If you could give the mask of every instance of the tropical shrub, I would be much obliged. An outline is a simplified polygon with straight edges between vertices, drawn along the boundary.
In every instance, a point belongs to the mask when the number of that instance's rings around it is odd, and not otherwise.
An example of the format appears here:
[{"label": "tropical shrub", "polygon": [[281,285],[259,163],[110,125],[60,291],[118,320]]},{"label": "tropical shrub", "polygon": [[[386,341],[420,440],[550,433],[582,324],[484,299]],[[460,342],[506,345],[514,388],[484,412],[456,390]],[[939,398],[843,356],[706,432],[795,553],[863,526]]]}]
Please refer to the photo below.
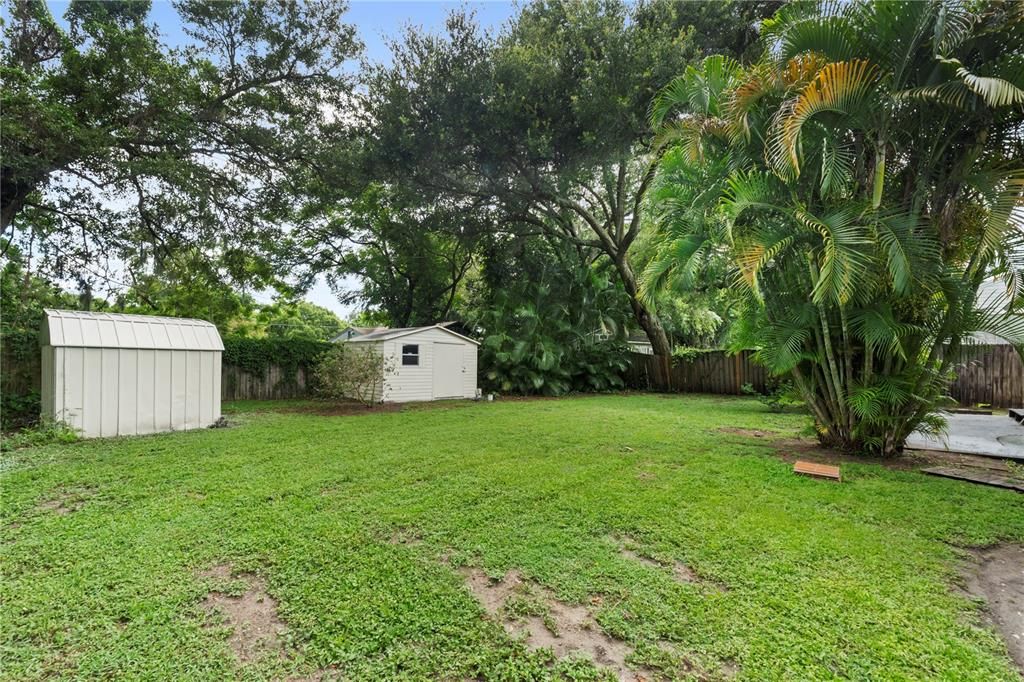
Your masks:
[{"label": "tropical shrub", "polygon": [[750,383],[743,384],[741,389],[744,394],[753,396],[770,411],[780,413],[785,411],[788,406],[798,404],[799,400],[794,400],[795,388],[792,382],[774,378],[766,382],[765,390],[759,391]]},{"label": "tropical shrub", "polygon": [[[652,120],[661,130],[655,143],[665,152],[655,195],[661,249],[646,270],[647,294],[699,280],[706,264],[725,254],[731,265],[736,289],[743,293],[743,311],[732,332],[732,344],[759,349],[756,357],[775,374],[791,380],[814,416],[822,443],[851,450],[892,455],[914,429],[938,430],[944,423],[934,411],[944,400],[957,354],[973,332],[985,331],[1017,344],[1024,344],[1024,317],[1008,314],[1024,291],[1022,219],[1024,92],[1024,8],[1015,4],[933,2],[793,3],[763,24],[767,53],[747,70],[727,58],[712,57],[685,72],[662,92],[652,106]],[[1006,284],[1001,301],[978,300],[979,285],[992,276]]]},{"label": "tropical shrub", "polygon": [[338,344],[322,354],[314,369],[314,375],[319,394],[326,400],[355,400],[369,407],[381,401],[387,377],[394,373],[394,363],[385,360],[380,352],[368,344]]},{"label": "tropical shrub", "polygon": [[559,395],[572,391],[597,391],[614,390],[623,386],[622,374],[627,365],[623,326],[629,315],[628,302],[621,290],[597,273],[585,269],[569,276],[556,287],[543,283],[533,283],[497,292],[494,303],[481,314],[476,322],[484,333],[480,356],[481,383],[486,390],[527,395]]}]

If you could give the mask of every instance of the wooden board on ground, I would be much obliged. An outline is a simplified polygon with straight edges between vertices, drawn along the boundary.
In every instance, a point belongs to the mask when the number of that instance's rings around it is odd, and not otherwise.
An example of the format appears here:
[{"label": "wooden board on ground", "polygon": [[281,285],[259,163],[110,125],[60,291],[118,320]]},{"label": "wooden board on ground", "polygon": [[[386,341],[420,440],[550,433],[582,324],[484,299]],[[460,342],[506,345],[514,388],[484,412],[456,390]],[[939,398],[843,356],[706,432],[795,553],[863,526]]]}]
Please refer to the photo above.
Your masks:
[{"label": "wooden board on ground", "polygon": [[814,477],[824,478],[841,481],[840,468],[836,466],[799,460],[794,463],[794,473],[806,475]]},{"label": "wooden board on ground", "polygon": [[933,467],[920,470],[926,474],[1008,489],[1024,493],[1024,481],[995,473],[990,470],[969,469],[950,467]]},{"label": "wooden board on ground", "polygon": [[1024,408],[1018,408],[1014,409],[1008,409],[1008,416],[1018,422],[1024,423]]}]

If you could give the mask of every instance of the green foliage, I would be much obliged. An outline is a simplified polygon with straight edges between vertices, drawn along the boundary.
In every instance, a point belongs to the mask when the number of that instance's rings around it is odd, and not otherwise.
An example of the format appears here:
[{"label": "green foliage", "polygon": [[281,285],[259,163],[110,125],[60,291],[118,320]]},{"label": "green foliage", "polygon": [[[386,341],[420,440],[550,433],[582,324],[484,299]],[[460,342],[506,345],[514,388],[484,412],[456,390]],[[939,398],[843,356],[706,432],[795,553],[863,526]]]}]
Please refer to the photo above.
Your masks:
[{"label": "green foliage", "polygon": [[477,214],[467,211],[466,207],[440,198],[420,200],[394,189],[372,184],[355,198],[323,209],[329,214],[325,222],[297,235],[293,252],[300,253],[314,271],[325,272],[329,283],[339,287],[341,277],[359,277],[360,285],[341,296],[342,303],[360,303],[365,309],[379,310],[394,327],[422,326],[448,320],[459,305],[465,279],[474,262],[475,250],[481,234],[488,226],[481,224]]},{"label": "green foliage", "polygon": [[795,387],[792,382],[773,379],[767,382],[765,391],[757,391],[752,384],[745,384],[740,388],[744,394],[756,397],[758,401],[772,412],[784,412],[788,406],[798,404],[798,400],[793,397],[796,393]]},{"label": "green foliage", "polygon": [[380,352],[370,344],[348,343],[335,344],[320,356],[313,370],[318,392],[324,399],[336,401],[345,400],[355,400],[368,407],[382,401],[388,377],[394,374],[396,369],[393,362],[384,358]]},{"label": "green foliage", "polygon": [[485,390],[528,395],[559,395],[572,391],[606,391],[623,387],[622,374],[628,365],[623,337],[627,313],[623,293],[593,271],[579,271],[573,280],[561,282],[556,289],[552,284],[532,283],[496,294],[496,305],[484,311],[477,322],[484,334],[480,356],[480,375]]},{"label": "green foliage", "polygon": [[703,39],[708,45],[726,23],[720,48],[745,50],[752,19],[766,4],[727,3],[717,10],[701,11],[670,0],[636,3],[615,0],[587,0],[580,2],[541,2],[524,4],[518,15],[494,36],[485,35],[464,11],[451,16],[442,36],[411,30],[394,48],[392,64],[371,69],[365,75],[368,144],[363,161],[381,181],[410,188],[432,201],[441,196],[493,226],[491,248],[510,243],[515,250],[526,235],[540,235],[576,250],[576,265],[607,264],[630,301],[636,325],[645,331],[658,353],[669,353],[669,341],[655,312],[639,296],[632,258],[656,161],[647,143],[649,100],[696,56],[695,35],[709,32]]},{"label": "green foliage", "polygon": [[67,444],[77,441],[79,437],[76,431],[62,422],[48,421],[39,421],[38,416],[38,394],[36,394],[36,423],[26,426],[15,432],[8,432],[6,420],[3,428],[4,432],[0,437],[0,451],[7,452],[24,448],[35,447],[57,444]]},{"label": "green foliage", "polygon": [[175,4],[188,47],[170,47],[161,41],[161,28],[149,21],[150,2],[70,2],[64,14],[67,28],[55,21],[46,2],[11,0],[5,3],[4,39],[0,51],[4,121],[1,207],[4,236],[34,258],[37,270],[60,279],[94,280],[147,274],[183,253],[198,253],[209,265],[192,273],[265,287],[277,281],[272,257],[301,198],[295,185],[329,139],[327,112],[344,110],[351,85],[343,65],[360,52],[353,28],[342,22],[345,2],[230,2],[183,0]]},{"label": "green foliage", "polygon": [[328,342],[342,332],[347,327],[334,312],[304,300],[294,300],[280,299],[272,303],[261,306],[253,316],[254,332],[265,334],[267,338],[274,339],[307,340]]},{"label": "green foliage", "polygon": [[[0,432],[10,432],[31,427],[39,423],[41,411],[41,397],[39,391],[31,390],[20,392],[5,390],[0,395]],[[33,338],[33,344],[38,354],[38,341]]]},{"label": "green foliage", "polygon": [[703,355],[717,353],[721,352],[722,349],[697,347],[677,346],[673,349],[672,356],[673,360],[678,363],[690,363]]},{"label": "green foliage", "polygon": [[286,376],[292,376],[299,367],[312,369],[326,351],[336,347],[335,344],[310,339],[225,337],[223,340],[225,348],[222,358],[223,363],[234,365],[247,372],[262,375],[270,365],[281,366]]},{"label": "green foliage", "polygon": [[[35,680],[57,660],[61,676],[80,679],[300,679],[340,673],[349,680],[606,680],[610,674],[581,656],[558,658],[515,641],[474,597],[459,569],[477,569],[496,579],[515,569],[527,586],[595,616],[594,634],[616,636],[636,652],[626,661],[647,679],[724,678],[727,667],[749,680],[955,680],[967,682],[1020,682],[1000,637],[982,625],[979,604],[950,587],[967,547],[1024,542],[1024,495],[847,459],[841,486],[796,476],[771,439],[720,433],[723,425],[790,436],[808,420],[801,414],[770,414],[751,399],[700,396],[602,395],[576,399],[416,405],[394,412],[326,418],[319,402],[225,404],[232,427],[22,449],[6,457],[0,477],[0,525],[3,529],[4,680]],[[259,575],[288,630],[282,648],[241,664],[231,650],[231,630],[202,609],[208,592],[238,587]],[[670,569],[677,560],[694,569],[701,580],[681,583]],[[207,568],[229,564],[231,580],[205,578]],[[622,543],[661,566],[622,554]]]},{"label": "green foliage", "polygon": [[[1010,313],[1024,286],[1022,200],[1024,147],[1018,132],[1024,120],[1016,91],[1024,86],[1018,65],[1024,58],[1024,22],[1003,6],[861,1],[838,4],[826,12],[814,3],[788,5],[765,25],[767,51],[762,61],[746,69],[710,57],[663,91],[652,110],[667,146],[656,196],[661,248],[645,272],[648,292],[691,286],[718,275],[724,262],[743,307],[729,341],[737,347],[757,347],[759,360],[775,375],[789,377],[815,416],[822,441],[850,450],[895,455],[912,430],[941,428],[941,418],[931,413],[943,403],[957,353],[973,332],[985,331],[1024,347],[1024,318]],[[1003,281],[1006,293],[1001,301],[978,300],[979,286],[989,277]]]}]

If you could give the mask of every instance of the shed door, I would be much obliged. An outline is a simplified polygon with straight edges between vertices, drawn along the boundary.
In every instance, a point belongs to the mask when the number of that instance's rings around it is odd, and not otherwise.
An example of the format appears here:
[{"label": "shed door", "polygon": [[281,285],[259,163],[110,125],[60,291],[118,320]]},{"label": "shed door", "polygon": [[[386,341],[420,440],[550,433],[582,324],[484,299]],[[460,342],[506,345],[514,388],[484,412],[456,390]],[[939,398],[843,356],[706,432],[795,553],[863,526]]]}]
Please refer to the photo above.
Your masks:
[{"label": "shed door", "polygon": [[433,361],[433,392],[434,398],[457,398],[463,396],[463,378],[464,374],[463,351],[463,345],[459,343],[452,343],[436,342],[434,346]]}]

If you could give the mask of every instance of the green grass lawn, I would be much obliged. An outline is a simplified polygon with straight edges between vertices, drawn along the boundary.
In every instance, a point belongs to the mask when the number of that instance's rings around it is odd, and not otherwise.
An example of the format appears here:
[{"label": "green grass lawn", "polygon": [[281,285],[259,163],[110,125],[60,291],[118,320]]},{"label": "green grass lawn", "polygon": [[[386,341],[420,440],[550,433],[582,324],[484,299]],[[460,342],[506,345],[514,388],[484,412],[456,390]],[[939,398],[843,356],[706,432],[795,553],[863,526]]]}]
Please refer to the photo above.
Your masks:
[{"label": "green grass lawn", "polygon": [[[723,426],[796,433],[806,425],[804,416],[769,414],[754,400],[636,395],[423,406],[398,412],[336,417],[273,410],[273,403],[229,405],[231,428],[23,449],[7,455],[2,476],[2,674],[6,678],[257,679],[320,675],[352,679],[592,679],[608,673],[579,658],[555,660],[544,650],[531,651],[487,614],[466,587],[464,567],[478,567],[497,579],[513,568],[535,587],[567,604],[586,604],[603,631],[634,648],[628,663],[683,678],[1019,680],[999,636],[980,626],[978,607],[952,589],[965,546],[1024,540],[1024,495],[865,464],[845,464],[842,485],[795,476],[765,439],[722,433]],[[213,627],[203,601],[212,590],[239,592],[248,573],[262,580],[286,626],[282,655],[270,654],[241,664],[231,652],[228,627]],[[696,582],[679,581],[668,567],[681,561],[701,578]],[[237,580],[203,573],[215,565],[231,565]]]}]

